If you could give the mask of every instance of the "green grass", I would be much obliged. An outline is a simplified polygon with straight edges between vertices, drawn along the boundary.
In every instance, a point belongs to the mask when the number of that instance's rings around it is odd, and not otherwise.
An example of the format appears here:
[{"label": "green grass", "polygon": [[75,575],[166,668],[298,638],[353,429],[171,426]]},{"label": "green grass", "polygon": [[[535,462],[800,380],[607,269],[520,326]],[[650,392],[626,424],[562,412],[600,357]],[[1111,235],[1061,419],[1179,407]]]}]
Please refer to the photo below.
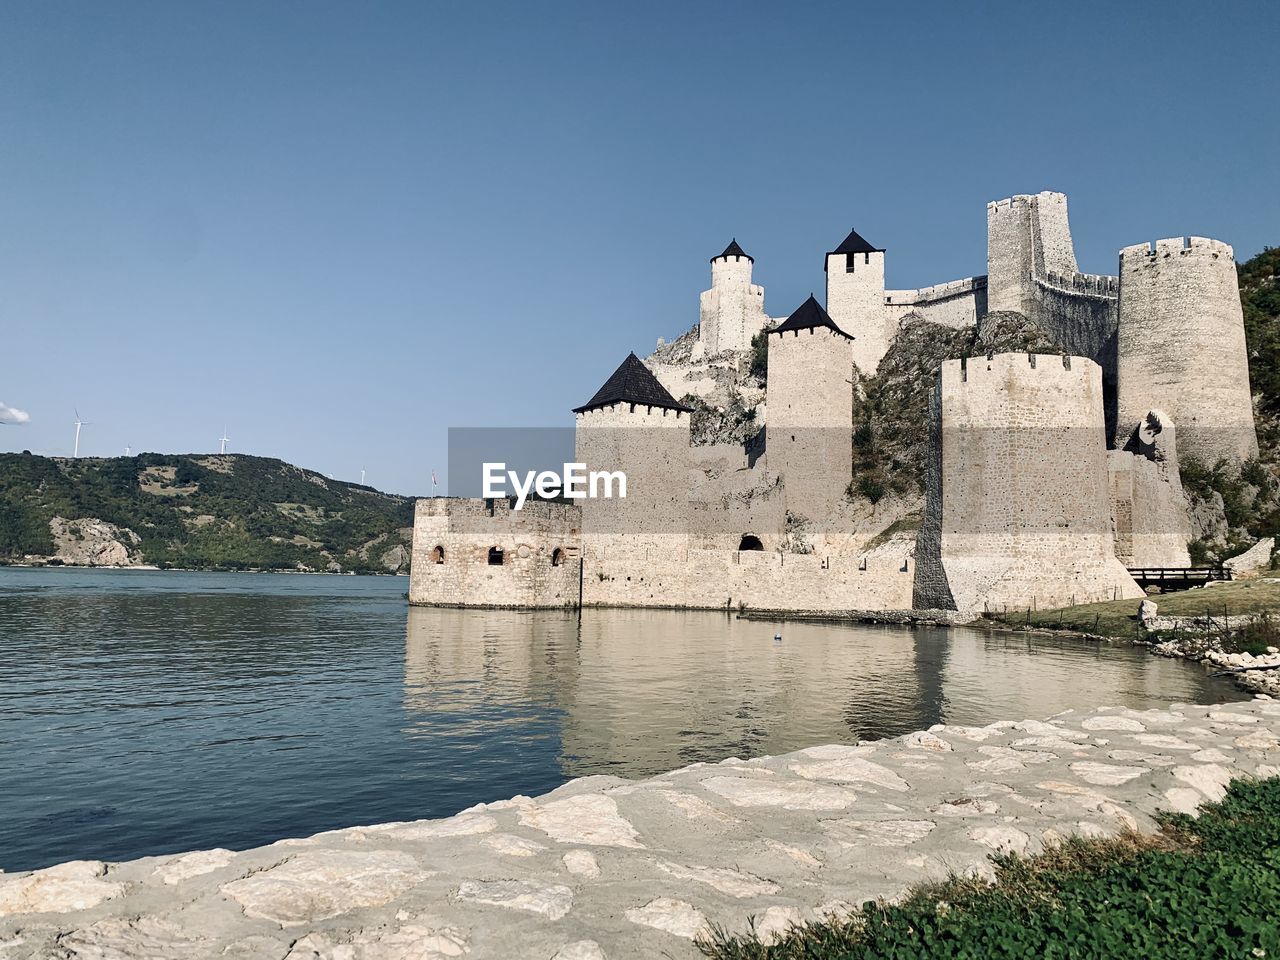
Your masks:
[{"label": "green grass", "polygon": [[[1212,587],[1155,595],[1149,598],[1157,604],[1159,615],[1184,617],[1259,614],[1280,614],[1280,584],[1262,579],[1224,583]],[[1033,611],[1019,610],[996,615],[995,620],[1018,626],[1074,630],[1106,637],[1131,640],[1137,637],[1137,612],[1141,600],[1133,599],[1079,605],[1057,609]]]},{"label": "green grass", "polygon": [[796,928],[776,944],[766,946],[753,936],[732,936],[720,930],[698,944],[704,955],[720,960],[863,960],[893,958],[997,960],[1001,958],[1104,958],[1122,960],[1280,957],[1280,779],[1234,782],[1222,802],[1203,806],[1199,820],[1178,813],[1160,816],[1161,831],[1153,835],[1130,833],[1109,839],[1073,839],[1033,857],[995,856],[996,883],[960,878],[917,888],[896,906],[870,901],[851,916]]}]

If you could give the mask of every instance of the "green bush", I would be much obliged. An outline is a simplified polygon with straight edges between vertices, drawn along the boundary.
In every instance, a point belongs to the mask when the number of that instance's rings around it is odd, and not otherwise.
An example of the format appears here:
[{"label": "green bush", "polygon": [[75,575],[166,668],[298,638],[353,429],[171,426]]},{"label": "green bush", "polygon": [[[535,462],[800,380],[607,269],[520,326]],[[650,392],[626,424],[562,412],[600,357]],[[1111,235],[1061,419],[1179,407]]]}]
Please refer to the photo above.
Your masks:
[{"label": "green bush", "polygon": [[750,343],[751,353],[749,371],[752,375],[758,378],[762,385],[767,385],[768,359],[768,348],[767,333],[761,332],[753,336]]},{"label": "green bush", "polygon": [[873,958],[972,958],[1092,958],[1122,960],[1276,956],[1280,949],[1280,777],[1258,782],[1235,781],[1221,803],[1203,806],[1199,819],[1174,814],[1161,816],[1161,832],[1153,836],[1130,834],[1103,840],[1072,839],[1035,857],[995,856],[996,884],[961,878],[923,887],[895,906],[870,901],[850,917],[800,927],[768,947],[753,936],[737,937],[718,931],[698,944],[704,955],[722,960],[866,960]]},{"label": "green bush", "polygon": [[857,482],[856,489],[859,494],[874,505],[880,501],[887,491],[883,483],[873,476],[869,475],[862,475]]}]

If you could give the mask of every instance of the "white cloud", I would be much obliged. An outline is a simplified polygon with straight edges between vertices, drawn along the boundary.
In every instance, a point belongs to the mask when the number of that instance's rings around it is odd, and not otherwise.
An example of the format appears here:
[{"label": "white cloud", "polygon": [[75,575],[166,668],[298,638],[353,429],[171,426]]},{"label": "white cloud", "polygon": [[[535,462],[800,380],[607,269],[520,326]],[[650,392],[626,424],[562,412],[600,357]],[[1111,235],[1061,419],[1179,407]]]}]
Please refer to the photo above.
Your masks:
[{"label": "white cloud", "polygon": [[25,411],[7,405],[3,402],[0,402],[0,424],[24,424],[30,421],[29,414]]}]

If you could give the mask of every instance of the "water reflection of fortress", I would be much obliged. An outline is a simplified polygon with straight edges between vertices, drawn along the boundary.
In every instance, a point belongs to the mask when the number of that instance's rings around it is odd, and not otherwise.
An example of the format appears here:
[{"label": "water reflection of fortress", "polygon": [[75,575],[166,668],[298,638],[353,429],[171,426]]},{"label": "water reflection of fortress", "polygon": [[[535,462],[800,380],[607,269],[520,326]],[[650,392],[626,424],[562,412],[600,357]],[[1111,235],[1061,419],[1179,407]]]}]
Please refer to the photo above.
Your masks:
[{"label": "water reflection of fortress", "polygon": [[[561,772],[567,777],[606,773],[632,777],[652,774],[697,761],[776,754],[815,744],[894,736],[941,722],[979,724],[1004,716],[1046,716],[1080,703],[1081,660],[1103,658],[1106,669],[1088,670],[1090,703],[1136,702],[1145,696],[1195,698],[1194,676],[1182,665],[1144,655],[1080,644],[1038,641],[1034,658],[1023,638],[968,629],[921,629],[908,632],[898,628],[750,621],[713,613],[628,610],[517,612],[410,608],[406,635],[405,706],[409,735],[432,736],[434,720],[451,711],[483,718],[472,722],[508,725],[513,739],[526,721],[559,724]],[[776,628],[785,633],[781,644],[773,640]]]}]

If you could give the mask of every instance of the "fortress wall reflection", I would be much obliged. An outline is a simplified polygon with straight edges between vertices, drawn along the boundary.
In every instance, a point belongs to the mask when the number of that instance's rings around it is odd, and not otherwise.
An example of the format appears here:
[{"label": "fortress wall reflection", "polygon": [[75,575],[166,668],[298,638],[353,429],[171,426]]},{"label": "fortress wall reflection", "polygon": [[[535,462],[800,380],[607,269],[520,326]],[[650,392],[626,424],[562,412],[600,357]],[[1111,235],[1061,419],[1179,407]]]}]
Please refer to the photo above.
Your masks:
[{"label": "fortress wall reflection", "polygon": [[601,774],[639,778],[700,761],[777,754],[817,744],[896,736],[941,722],[984,724],[1003,717],[1045,717],[1069,708],[1108,704],[1142,705],[1164,699],[1195,699],[1204,693],[1205,681],[1186,665],[1150,656],[1144,651],[965,628],[900,628],[854,624],[752,621],[718,613],[619,609],[560,611],[459,610],[426,607],[409,609],[405,659],[406,734],[413,737],[498,735],[510,739],[514,757],[537,737],[553,750],[564,778]]}]

